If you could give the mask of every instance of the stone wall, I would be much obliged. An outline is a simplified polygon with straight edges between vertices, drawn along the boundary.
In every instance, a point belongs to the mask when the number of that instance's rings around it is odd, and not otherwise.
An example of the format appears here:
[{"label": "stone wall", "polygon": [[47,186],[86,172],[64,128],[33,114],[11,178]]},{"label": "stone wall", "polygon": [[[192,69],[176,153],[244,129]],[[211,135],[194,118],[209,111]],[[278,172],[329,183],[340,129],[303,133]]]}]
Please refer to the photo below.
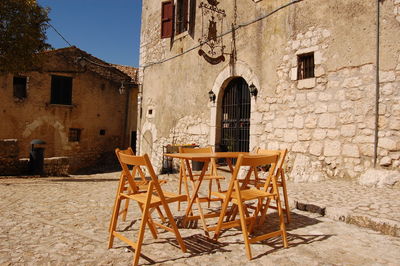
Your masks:
[{"label": "stone wall", "polygon": [[[126,80],[131,78],[115,68],[97,66],[108,64],[74,47],[69,47],[43,53],[44,61],[41,71],[31,71],[17,75],[27,77],[27,93],[26,98],[18,99],[13,95],[13,74],[0,74],[0,140],[9,138],[18,139],[19,158],[29,157],[30,143],[33,139],[41,139],[45,141],[45,157],[70,157],[70,170],[71,174],[82,168],[86,168],[100,164],[97,159],[105,153],[113,152],[116,147],[125,147],[129,145],[130,135],[131,130],[136,130],[136,105],[129,101],[137,102],[137,87],[131,88],[131,93],[120,94],[118,90],[121,85],[121,80]],[[52,75],[72,78],[72,101],[70,105],[56,104],[51,103]],[[70,129],[80,129],[80,141],[74,141],[69,138]],[[87,58],[97,64],[91,64],[86,60],[77,61],[82,57]],[[134,109],[129,111],[130,103]],[[127,89],[132,86],[126,84]]]},{"label": "stone wall", "polygon": [[[19,147],[18,140],[14,139],[4,139],[0,141],[0,176],[18,176],[29,175],[29,158],[19,158]],[[44,158],[44,175],[51,176],[67,176],[69,173],[69,158],[65,157],[52,157],[48,158]]]},{"label": "stone wall", "polygon": [[[373,165],[375,117],[375,68],[373,64],[346,67],[328,72],[324,64],[328,59],[326,55],[332,37],[330,30],[312,27],[307,31],[297,34],[296,38],[290,41],[285,49],[286,53],[282,58],[282,64],[276,69],[279,80],[276,90],[276,95],[285,95],[281,97],[272,97],[261,94],[257,99],[257,107],[252,119],[255,128],[253,144],[257,146],[266,143],[266,148],[271,149],[288,148],[293,165],[292,178],[296,180],[319,180],[328,177],[346,177],[355,178]],[[380,99],[379,158],[378,165],[391,169],[398,169],[400,165],[400,119],[399,106],[400,92],[399,88],[400,74],[396,69],[400,69],[400,55],[397,67],[391,70],[380,72],[381,90]],[[315,78],[297,80],[297,55],[314,51],[315,69]]]},{"label": "stone wall", "polygon": [[[222,39],[226,47],[226,61],[216,65],[209,64],[198,55],[197,41],[201,33],[208,30],[201,27],[202,16],[198,8],[194,36],[184,33],[169,39],[160,39],[160,2],[155,0],[144,0],[143,4],[140,81],[143,85],[143,118],[139,121],[140,153],[150,153],[153,162],[158,169],[162,164],[163,145],[174,143],[193,143],[218,147],[222,98],[228,82],[237,77],[242,77],[248,85],[253,84],[258,88],[258,97],[251,97],[250,136],[250,150],[258,146],[270,149],[288,149],[287,172],[289,177],[297,181],[316,181],[328,178],[357,178],[373,166],[374,157],[375,111],[376,33],[376,2],[357,0],[340,0],[319,2],[306,0],[284,7],[289,1],[220,1],[219,7],[227,11],[222,31],[226,33]],[[394,0],[381,2],[380,85],[378,147],[378,169],[395,170],[400,169],[400,42],[400,1]],[[302,80],[297,79],[298,54],[314,53],[315,77]],[[207,96],[210,89],[216,94],[216,103],[210,103]],[[244,26],[237,29],[234,33],[229,31],[233,23]],[[252,23],[246,23],[267,14],[272,15]]]}]

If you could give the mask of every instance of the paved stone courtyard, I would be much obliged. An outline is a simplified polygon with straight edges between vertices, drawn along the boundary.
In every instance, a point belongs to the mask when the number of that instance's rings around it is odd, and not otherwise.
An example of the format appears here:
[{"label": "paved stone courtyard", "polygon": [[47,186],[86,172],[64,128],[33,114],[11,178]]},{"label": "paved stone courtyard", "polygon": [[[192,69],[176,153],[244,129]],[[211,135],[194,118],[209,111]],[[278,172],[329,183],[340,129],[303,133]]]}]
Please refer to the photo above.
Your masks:
[{"label": "paved stone courtyard", "polygon": [[[159,239],[153,240],[150,233],[146,231],[140,264],[179,265],[278,265],[334,265],[338,264],[355,265],[377,265],[381,264],[400,265],[400,238],[392,235],[398,235],[400,217],[400,189],[380,189],[360,187],[347,181],[328,181],[319,183],[297,184],[289,183],[289,194],[292,206],[302,206],[317,213],[304,212],[292,209],[292,221],[288,226],[289,249],[283,249],[281,238],[272,239],[252,245],[253,260],[247,261],[241,232],[235,229],[231,229],[224,233],[218,243],[207,239],[200,228],[194,229],[180,229],[188,249],[188,253],[182,253],[175,240],[173,234],[160,231]],[[134,254],[123,243],[116,239],[113,249],[107,249],[108,226],[119,176],[119,172],[103,174],[50,178],[0,178],[0,265],[130,265]],[[130,237],[136,236],[138,208],[132,204],[128,216],[135,220],[120,224],[119,229],[124,230]],[[177,175],[166,175],[161,177],[167,179],[166,189],[173,191],[177,186]],[[262,230],[269,230],[277,225],[273,222],[265,225]],[[180,214],[176,209],[176,204],[170,206],[175,216]],[[274,214],[270,214],[268,221],[274,221]],[[387,223],[386,229],[380,229]],[[325,216],[318,214],[325,212]]]}]

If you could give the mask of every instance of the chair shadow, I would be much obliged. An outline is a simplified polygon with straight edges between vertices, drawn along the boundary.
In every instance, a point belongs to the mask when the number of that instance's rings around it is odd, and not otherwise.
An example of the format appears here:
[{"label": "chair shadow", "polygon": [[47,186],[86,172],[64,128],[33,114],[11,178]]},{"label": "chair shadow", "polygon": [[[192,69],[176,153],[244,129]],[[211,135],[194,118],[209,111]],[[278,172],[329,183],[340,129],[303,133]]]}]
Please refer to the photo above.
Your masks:
[{"label": "chair shadow", "polygon": [[[185,258],[190,258],[199,256],[212,254],[218,252],[232,252],[229,250],[223,248],[229,244],[225,243],[222,243],[209,238],[201,234],[196,234],[186,237],[182,238],[185,244],[187,251],[185,252],[190,254],[189,256],[185,255],[172,258],[168,258],[163,260],[155,260],[141,253],[140,257],[146,260],[148,262],[142,264],[146,265],[159,264],[169,262],[171,262]],[[158,244],[169,244],[180,250],[180,246],[175,238],[163,238],[162,241],[157,241]],[[116,248],[128,248],[131,252],[135,252],[131,246],[127,246],[123,246],[115,247]],[[143,246],[150,245],[153,243],[143,243]]]}]

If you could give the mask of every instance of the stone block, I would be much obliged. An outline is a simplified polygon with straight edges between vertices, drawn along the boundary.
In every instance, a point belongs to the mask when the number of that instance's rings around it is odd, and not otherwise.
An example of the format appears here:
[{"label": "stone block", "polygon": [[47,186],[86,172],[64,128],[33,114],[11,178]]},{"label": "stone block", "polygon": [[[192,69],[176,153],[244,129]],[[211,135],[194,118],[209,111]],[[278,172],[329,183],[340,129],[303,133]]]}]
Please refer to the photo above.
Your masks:
[{"label": "stone block", "polygon": [[314,113],[318,114],[325,113],[328,111],[328,106],[326,104],[322,103],[316,103],[314,111]]},{"label": "stone block", "polygon": [[386,187],[393,187],[396,183],[400,182],[400,172],[398,171],[381,170],[373,169],[368,169],[365,173],[360,176],[359,180],[359,184],[367,186]]},{"label": "stone block", "polygon": [[317,66],[315,69],[315,75],[316,77],[320,77],[324,75],[325,75],[325,69],[321,66]]},{"label": "stone block", "polygon": [[320,181],[326,179],[326,175],[323,173],[322,168],[321,162],[313,160],[309,157],[302,154],[297,154],[294,162],[292,170],[290,173],[289,178],[295,182],[315,182]]},{"label": "stone block", "polygon": [[306,153],[308,148],[308,144],[307,144],[304,142],[297,142],[293,144],[291,151],[294,152]]},{"label": "stone block", "polygon": [[310,130],[299,130],[298,133],[298,139],[302,141],[308,141],[312,139],[311,132]]},{"label": "stone block", "polygon": [[316,128],[317,124],[317,116],[313,114],[310,114],[306,117],[305,122],[305,127],[311,129]]},{"label": "stone block", "polygon": [[322,154],[323,144],[321,142],[317,142],[315,141],[311,143],[309,149],[310,154],[317,156],[319,156]]},{"label": "stone block", "polygon": [[317,93],[315,92],[310,92],[308,93],[307,93],[306,97],[308,101],[313,102],[315,102],[317,99]]},{"label": "stone block", "polygon": [[359,158],[360,156],[360,154],[358,146],[354,144],[344,144],[342,150],[342,154],[347,157]]},{"label": "stone block", "polygon": [[352,124],[348,125],[343,125],[341,128],[341,135],[345,137],[351,137],[355,136],[356,130],[356,126]]},{"label": "stone block", "polygon": [[362,80],[358,77],[349,77],[351,78],[347,78],[343,81],[342,86],[342,87],[347,88],[351,88],[358,87],[362,85]]},{"label": "stone block", "polygon": [[252,111],[251,116],[252,123],[256,124],[260,124],[263,120],[263,113],[259,112],[253,112]]},{"label": "stone block", "polygon": [[328,114],[327,113],[320,115],[320,116],[318,120],[318,126],[321,128],[336,128],[336,116],[332,114]]},{"label": "stone block", "polygon": [[19,154],[18,140],[16,139],[3,139],[1,140],[0,141],[0,158],[18,158]]},{"label": "stone block", "polygon": [[400,144],[399,140],[396,140],[392,138],[382,138],[378,140],[378,145],[381,149],[382,148],[386,149],[390,151],[394,151],[400,149],[399,144]]},{"label": "stone block", "polygon": [[379,163],[381,167],[382,166],[390,166],[392,163],[392,158],[391,158],[387,156],[386,156],[382,158]]},{"label": "stone block", "polygon": [[291,68],[290,73],[290,79],[293,81],[297,80],[297,67],[293,67],[295,68]]},{"label": "stone block", "polygon": [[354,138],[354,142],[357,143],[374,143],[374,136],[364,136],[360,135],[362,136],[357,136]]},{"label": "stone block", "polygon": [[325,138],[327,135],[327,131],[323,129],[316,129],[313,134],[313,138],[316,140],[321,140],[325,139]]},{"label": "stone block", "polygon": [[383,95],[387,96],[392,95],[394,91],[393,86],[393,84],[392,83],[388,83],[386,84],[382,86],[381,85],[380,91]]},{"label": "stone block", "polygon": [[392,82],[396,80],[396,76],[394,71],[380,71],[379,73],[380,77],[379,78],[380,82]]},{"label": "stone block", "polygon": [[400,119],[398,119],[394,117],[390,120],[389,127],[391,130],[395,130],[399,131],[400,129]]},{"label": "stone block", "polygon": [[331,139],[337,139],[337,137],[338,137],[340,133],[339,130],[333,129],[329,129],[327,132],[327,136]]},{"label": "stone block", "polygon": [[341,145],[340,141],[325,141],[324,144],[324,156],[339,156],[341,153]]},{"label": "stone block", "polygon": [[314,56],[314,61],[315,65],[319,65],[322,64],[324,59],[323,58],[322,52],[318,51],[315,51]]},{"label": "stone block", "polygon": [[293,125],[296,128],[304,128],[304,118],[302,116],[298,115],[297,114],[294,118]]},{"label": "stone block", "polygon": [[297,131],[298,130],[286,130],[284,133],[284,142],[290,142],[288,143],[296,142],[298,140]]},{"label": "stone block", "polygon": [[316,78],[310,78],[306,79],[298,80],[297,88],[300,89],[310,89],[315,87],[316,85]]},{"label": "stone block", "polygon": [[346,97],[352,101],[357,101],[361,99],[365,96],[364,93],[357,88],[351,88],[353,89],[348,89],[346,93]]},{"label": "stone block", "polygon": [[273,122],[273,127],[276,128],[287,128],[287,117],[280,117],[276,118]]}]

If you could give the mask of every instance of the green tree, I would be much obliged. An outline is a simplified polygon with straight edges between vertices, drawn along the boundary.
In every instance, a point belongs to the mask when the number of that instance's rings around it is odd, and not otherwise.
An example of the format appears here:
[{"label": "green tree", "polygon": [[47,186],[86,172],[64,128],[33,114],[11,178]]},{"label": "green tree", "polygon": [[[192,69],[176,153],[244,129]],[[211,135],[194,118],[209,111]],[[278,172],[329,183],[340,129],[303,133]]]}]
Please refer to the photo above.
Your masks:
[{"label": "green tree", "polygon": [[40,62],[38,53],[50,48],[51,46],[46,43],[46,30],[50,19],[48,17],[48,9],[44,8],[37,4],[36,0],[0,0],[0,72],[19,72],[32,69]]}]

